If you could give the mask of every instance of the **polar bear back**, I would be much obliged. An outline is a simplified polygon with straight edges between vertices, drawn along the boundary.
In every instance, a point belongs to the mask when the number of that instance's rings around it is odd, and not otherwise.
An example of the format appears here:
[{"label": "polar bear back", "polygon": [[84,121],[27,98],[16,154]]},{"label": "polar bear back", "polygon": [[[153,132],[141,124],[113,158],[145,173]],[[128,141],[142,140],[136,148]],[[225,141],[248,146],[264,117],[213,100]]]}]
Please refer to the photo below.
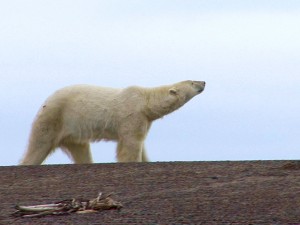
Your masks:
[{"label": "polar bear back", "polygon": [[[81,142],[88,140],[93,140],[95,141],[103,139],[110,139],[112,140],[117,139],[115,130],[118,123],[118,119],[119,117],[115,115],[123,105],[119,103],[120,99],[119,96],[122,90],[113,88],[101,87],[89,85],[76,85],[60,89],[47,99],[41,110],[43,114],[52,114],[62,121],[60,122],[64,128],[61,136],[65,137],[69,136]],[[110,122],[114,120],[114,123]]]}]

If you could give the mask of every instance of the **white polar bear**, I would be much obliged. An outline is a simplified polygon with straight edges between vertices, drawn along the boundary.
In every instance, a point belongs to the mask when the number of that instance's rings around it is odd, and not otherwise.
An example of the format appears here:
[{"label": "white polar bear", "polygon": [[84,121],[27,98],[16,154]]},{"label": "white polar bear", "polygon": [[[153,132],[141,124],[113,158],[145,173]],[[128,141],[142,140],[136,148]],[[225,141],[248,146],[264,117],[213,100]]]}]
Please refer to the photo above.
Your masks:
[{"label": "white polar bear", "polygon": [[49,154],[59,147],[70,156],[75,163],[92,163],[92,159],[90,151],[90,142],[103,140],[113,140],[118,142],[117,149],[117,158],[118,162],[144,162],[148,161],[145,150],[144,141],[147,135],[149,129],[153,121],[166,115],[181,107],[192,98],[203,91],[205,86],[205,81],[184,81],[170,85],[150,88],[133,86],[122,89],[115,89],[111,88],[87,85],[77,85],[64,88],[56,92],[48,98],[38,113],[32,127],[28,148],[20,165],[38,165],[42,163]]}]

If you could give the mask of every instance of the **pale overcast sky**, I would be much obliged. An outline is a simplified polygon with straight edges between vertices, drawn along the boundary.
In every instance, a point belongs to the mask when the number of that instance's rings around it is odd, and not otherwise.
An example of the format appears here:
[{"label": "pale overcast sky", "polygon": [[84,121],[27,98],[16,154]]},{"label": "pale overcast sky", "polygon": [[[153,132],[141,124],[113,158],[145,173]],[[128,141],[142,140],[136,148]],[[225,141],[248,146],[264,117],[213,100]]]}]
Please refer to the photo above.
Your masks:
[{"label": "pale overcast sky", "polygon": [[[206,90],[179,110],[154,123],[146,142],[149,158],[154,161],[251,160],[300,159],[300,1],[294,0],[242,0],[102,0],[11,0],[0,2],[0,135],[1,149],[0,166],[17,165],[26,148],[32,122],[39,108],[45,99],[57,89],[72,84],[90,84],[115,87],[125,87],[130,85],[153,86],[168,84],[188,79],[197,80],[205,80],[207,84]],[[115,142],[100,142],[92,145],[92,153],[95,162],[115,162]],[[70,163],[69,158],[57,150],[46,162],[51,164]]]}]

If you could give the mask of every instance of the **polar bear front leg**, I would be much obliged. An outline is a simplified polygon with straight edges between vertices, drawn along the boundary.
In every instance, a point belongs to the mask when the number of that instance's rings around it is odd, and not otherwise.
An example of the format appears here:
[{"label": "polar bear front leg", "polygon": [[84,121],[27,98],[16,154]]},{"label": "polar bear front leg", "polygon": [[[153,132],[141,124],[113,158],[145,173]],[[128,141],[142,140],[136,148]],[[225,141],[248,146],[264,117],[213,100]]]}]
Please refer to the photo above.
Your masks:
[{"label": "polar bear front leg", "polygon": [[117,158],[118,162],[141,162],[146,160],[146,155],[147,154],[143,153],[144,149],[144,141],[148,132],[150,124],[145,116],[137,114],[132,114],[125,119],[120,125],[118,135],[119,136],[117,150]]},{"label": "polar bear front leg", "polygon": [[130,140],[126,139],[128,140],[121,140],[118,142],[117,151],[117,158],[118,162],[142,162],[142,155],[143,143],[142,141],[134,140]]},{"label": "polar bear front leg", "polygon": [[146,150],[144,145],[143,144],[142,153],[142,162],[149,162],[149,161]]}]

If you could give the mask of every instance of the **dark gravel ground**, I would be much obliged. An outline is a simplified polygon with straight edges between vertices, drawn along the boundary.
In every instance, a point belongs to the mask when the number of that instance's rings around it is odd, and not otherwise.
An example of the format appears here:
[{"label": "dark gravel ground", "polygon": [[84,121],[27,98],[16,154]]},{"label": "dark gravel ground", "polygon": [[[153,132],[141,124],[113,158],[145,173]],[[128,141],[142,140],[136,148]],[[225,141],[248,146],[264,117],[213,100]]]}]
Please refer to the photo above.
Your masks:
[{"label": "dark gravel ground", "polygon": [[[140,224],[244,224],[251,225],[262,224],[295,225],[300,223],[300,161],[238,161],[236,162],[176,162],[154,163],[127,163],[76,165],[19,166],[5,167],[0,167],[0,224],[20,224],[24,225],[41,224]],[[90,199],[95,198],[100,191],[106,194],[113,192],[113,197],[116,201],[120,201],[124,206],[120,211],[112,210],[86,214],[75,214],[34,218],[27,218],[11,217],[16,204],[24,205],[45,204],[76,197]]]}]

